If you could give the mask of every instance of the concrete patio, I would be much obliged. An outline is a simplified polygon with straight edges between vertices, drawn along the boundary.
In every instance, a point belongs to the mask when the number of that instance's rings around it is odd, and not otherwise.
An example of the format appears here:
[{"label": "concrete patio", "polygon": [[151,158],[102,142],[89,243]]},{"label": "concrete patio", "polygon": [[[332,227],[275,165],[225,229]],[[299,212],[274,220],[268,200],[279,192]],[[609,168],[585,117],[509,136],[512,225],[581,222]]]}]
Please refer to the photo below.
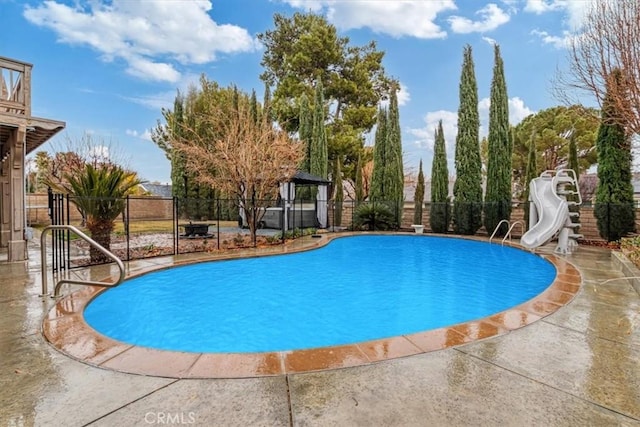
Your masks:
[{"label": "concrete patio", "polygon": [[[525,327],[502,335],[443,350],[351,368],[248,379],[173,379],[126,374],[90,366],[59,353],[42,337],[42,320],[55,301],[37,296],[41,291],[39,249],[33,245],[28,262],[0,263],[0,426],[123,426],[166,424],[181,424],[211,426],[289,425],[304,426],[459,426],[471,425],[556,426],[640,426],[640,296],[626,277],[636,273],[622,271],[609,250],[582,246],[574,255],[564,257],[580,270],[584,284],[573,301],[556,312]],[[128,263],[129,272],[166,262],[166,258]],[[105,267],[94,269],[92,276],[104,275]]]}]

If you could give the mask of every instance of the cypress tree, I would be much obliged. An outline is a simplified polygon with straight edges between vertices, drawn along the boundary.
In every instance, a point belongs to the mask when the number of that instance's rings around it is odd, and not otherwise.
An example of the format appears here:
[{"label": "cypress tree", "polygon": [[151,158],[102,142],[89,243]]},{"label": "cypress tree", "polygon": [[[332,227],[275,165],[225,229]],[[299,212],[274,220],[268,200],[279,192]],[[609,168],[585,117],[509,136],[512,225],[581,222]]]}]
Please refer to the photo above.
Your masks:
[{"label": "cypress tree", "polygon": [[603,104],[601,122],[596,141],[598,157],[598,184],[596,190],[596,199],[594,211],[600,236],[608,241],[616,241],[635,230],[635,211],[633,197],[633,187],[631,181],[631,149],[630,139],[622,125],[612,97],[612,93],[621,93],[621,74],[620,70],[613,70],[607,82],[607,91]]},{"label": "cypress tree", "polygon": [[270,86],[267,84],[265,84],[265,90],[263,98],[262,119],[267,121],[270,122],[272,121],[271,100],[271,95]]},{"label": "cypress tree", "polygon": [[387,144],[387,111],[382,107],[378,109],[376,134],[375,132],[374,158],[370,194],[370,200],[376,202],[384,200],[385,188],[385,172]]},{"label": "cypress tree", "polygon": [[250,99],[250,109],[251,117],[254,123],[258,123],[259,117],[258,110],[258,106],[256,94],[255,90],[252,90],[252,93]]},{"label": "cypress tree", "polygon": [[[183,156],[179,154],[176,150],[171,150],[171,169],[172,195],[177,198],[181,199],[186,197],[186,184],[184,178],[185,172],[185,160]],[[184,109],[184,98],[179,92],[174,101],[174,121],[168,124],[171,126],[171,131],[176,138],[181,138],[182,130],[184,119],[183,115]],[[184,207],[180,207],[182,211]]]},{"label": "cypress tree", "polygon": [[313,115],[306,94],[303,94],[300,101],[299,126],[299,137],[305,146],[305,156],[301,169],[307,172],[310,172],[311,144],[313,129]]},{"label": "cypress tree", "polygon": [[482,187],[481,162],[479,146],[479,120],[477,86],[474,69],[471,46],[467,45],[464,50],[464,57],[459,90],[460,102],[458,113],[458,131],[456,139],[455,161],[456,173],[457,178],[454,187],[454,204],[453,217],[454,231],[459,234],[473,235],[482,225]]},{"label": "cypress tree", "polygon": [[529,228],[530,208],[529,196],[530,194],[530,184],[532,180],[538,176],[536,157],[537,156],[535,144],[536,135],[534,130],[531,136],[529,144],[528,159],[526,170],[525,186],[524,197],[525,202],[524,209],[524,217],[525,227]]},{"label": "cypress tree", "polygon": [[342,212],[344,195],[341,166],[341,160],[338,156],[335,161],[334,174],[333,172],[334,198],[334,226],[341,226],[342,220]]},{"label": "cypress tree", "polygon": [[356,202],[360,202],[364,201],[365,197],[364,190],[363,168],[362,163],[362,157],[361,153],[358,153],[356,168],[355,175],[356,173],[355,184],[355,194]]},{"label": "cypress tree", "polygon": [[413,224],[422,225],[422,220],[424,199],[425,185],[423,170],[422,165],[422,160],[420,160],[419,167],[418,179],[417,184],[415,189],[414,202],[414,213]]},{"label": "cypress tree", "polygon": [[401,135],[397,94],[397,89],[394,87],[391,92],[388,115],[386,163],[385,164],[385,201],[389,202],[391,209],[395,212],[398,225],[401,223],[402,217],[404,198],[404,178]]},{"label": "cypress tree", "polygon": [[239,92],[237,86],[234,85],[233,87],[232,102],[233,110],[238,116],[239,112]]},{"label": "cypress tree", "polygon": [[[486,191],[484,215],[484,224],[487,232],[492,233],[500,221],[510,219],[511,211],[511,179],[512,175],[511,160],[511,148],[508,105],[508,98],[505,81],[503,63],[500,53],[499,45],[494,44],[494,62],[493,77],[491,85],[488,142],[487,186]],[[505,235],[508,229],[508,224],[502,224],[497,235]]]},{"label": "cypress tree", "polygon": [[431,230],[436,233],[445,233],[448,231],[450,218],[449,194],[449,175],[446,154],[445,140],[442,125],[442,121],[440,121],[438,127],[435,132],[434,155],[432,164],[431,181],[431,193],[430,224]]},{"label": "cypress tree", "polygon": [[320,80],[316,87],[315,94],[312,136],[310,154],[310,173],[319,177],[326,179],[328,176],[328,151],[325,123],[323,85]]}]

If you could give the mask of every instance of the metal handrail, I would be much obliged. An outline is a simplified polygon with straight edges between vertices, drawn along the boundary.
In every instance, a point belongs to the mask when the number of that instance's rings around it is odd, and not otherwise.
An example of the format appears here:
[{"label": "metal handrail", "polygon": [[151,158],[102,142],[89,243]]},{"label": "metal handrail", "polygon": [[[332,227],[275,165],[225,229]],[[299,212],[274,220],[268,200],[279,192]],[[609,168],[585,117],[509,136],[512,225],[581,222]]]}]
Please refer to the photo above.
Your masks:
[{"label": "metal handrail", "polygon": [[525,234],[524,233],[524,222],[520,220],[515,220],[511,225],[507,232],[502,241],[503,245],[505,241],[508,236],[511,242],[511,233],[514,228],[517,224],[521,226],[521,235]]},{"label": "metal handrail", "polygon": [[122,283],[125,277],[125,270],[123,262],[115,255],[77,228],[70,225],[51,225],[44,228],[40,237],[41,243],[41,262],[42,284],[42,296],[48,295],[47,273],[46,262],[46,235],[49,230],[69,230],[76,234],[91,245],[97,249],[116,263],[119,269],[120,273],[118,280],[114,283],[108,283],[96,281],[85,280],[63,279],[57,282],[54,288],[53,298],[58,297],[61,285],[66,284],[71,284],[86,285],[104,287],[114,287]]},{"label": "metal handrail", "polygon": [[[497,224],[497,225],[489,239],[489,243],[491,243],[492,240],[495,235],[502,224],[505,223],[509,226],[510,224],[508,220],[504,219]],[[509,229],[510,231],[510,228]]]},{"label": "metal handrail", "polygon": [[508,219],[503,219],[498,223],[491,236],[489,239],[490,244],[492,240],[502,224],[505,223],[510,226],[509,227],[507,232],[503,238],[501,243],[504,244],[505,240],[509,237],[511,242],[511,233],[516,225],[520,224],[522,233],[524,234],[524,225],[523,221],[517,220],[512,223],[510,223]]}]

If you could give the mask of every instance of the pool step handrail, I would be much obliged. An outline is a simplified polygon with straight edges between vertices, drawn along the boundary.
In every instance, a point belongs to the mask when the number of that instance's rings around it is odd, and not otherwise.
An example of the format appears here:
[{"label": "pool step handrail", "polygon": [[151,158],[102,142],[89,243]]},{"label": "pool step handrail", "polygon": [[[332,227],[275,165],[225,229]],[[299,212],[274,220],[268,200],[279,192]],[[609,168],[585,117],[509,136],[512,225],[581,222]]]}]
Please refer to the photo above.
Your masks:
[{"label": "pool step handrail", "polygon": [[511,236],[512,232],[516,225],[520,225],[522,234],[524,231],[524,225],[523,221],[517,220],[511,223],[506,219],[502,219],[497,225],[489,239],[490,244],[493,239],[503,223],[506,223],[509,227],[507,232],[501,242],[502,246],[508,237],[511,242]]},{"label": "pool step handrail", "polygon": [[507,219],[502,219],[497,225],[494,230],[489,239],[490,244],[493,238],[494,238],[500,227],[503,223],[505,223],[509,226],[511,225]]},{"label": "pool step handrail", "polygon": [[41,258],[42,292],[41,296],[45,296],[49,295],[48,290],[47,275],[46,252],[46,235],[49,230],[69,230],[87,242],[115,262],[119,270],[119,276],[117,281],[113,283],[87,280],[62,279],[57,282],[54,288],[54,292],[52,298],[58,297],[61,285],[66,284],[73,284],[90,286],[109,287],[114,287],[119,285],[125,279],[125,268],[123,262],[119,258],[76,227],[71,225],[51,225],[44,228],[40,237],[41,249]]}]

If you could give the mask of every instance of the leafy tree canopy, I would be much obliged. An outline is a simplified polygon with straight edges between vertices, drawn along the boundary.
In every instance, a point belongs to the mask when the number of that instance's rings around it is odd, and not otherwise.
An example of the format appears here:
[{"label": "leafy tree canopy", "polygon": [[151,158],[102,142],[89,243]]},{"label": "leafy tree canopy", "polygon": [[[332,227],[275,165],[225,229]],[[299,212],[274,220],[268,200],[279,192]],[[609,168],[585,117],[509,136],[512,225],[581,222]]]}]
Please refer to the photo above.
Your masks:
[{"label": "leafy tree canopy", "polygon": [[529,141],[533,134],[537,163],[539,170],[555,169],[560,166],[567,166],[569,161],[569,147],[570,137],[574,138],[577,149],[580,172],[584,171],[597,162],[597,154],[595,148],[595,142],[599,124],[598,110],[575,105],[570,107],[562,106],[549,108],[529,116],[514,128],[513,166],[514,172],[514,179],[518,184],[518,188],[524,188],[524,181],[529,150]]},{"label": "leafy tree canopy", "polygon": [[363,133],[369,131],[375,123],[378,103],[388,95],[391,81],[386,75],[382,63],[384,52],[378,50],[374,41],[362,46],[353,46],[347,37],[338,36],[336,28],[319,15],[296,13],[291,17],[278,14],[274,16],[275,29],[259,34],[258,38],[264,46],[263,65],[265,70],[261,77],[267,84],[275,88],[272,106],[275,119],[289,132],[297,132],[299,125],[300,100],[303,93],[312,100],[315,87],[320,80],[324,86],[324,98],[329,107],[326,115],[329,157],[333,159],[339,157],[343,158],[343,172],[353,176],[358,153],[363,149]]}]

